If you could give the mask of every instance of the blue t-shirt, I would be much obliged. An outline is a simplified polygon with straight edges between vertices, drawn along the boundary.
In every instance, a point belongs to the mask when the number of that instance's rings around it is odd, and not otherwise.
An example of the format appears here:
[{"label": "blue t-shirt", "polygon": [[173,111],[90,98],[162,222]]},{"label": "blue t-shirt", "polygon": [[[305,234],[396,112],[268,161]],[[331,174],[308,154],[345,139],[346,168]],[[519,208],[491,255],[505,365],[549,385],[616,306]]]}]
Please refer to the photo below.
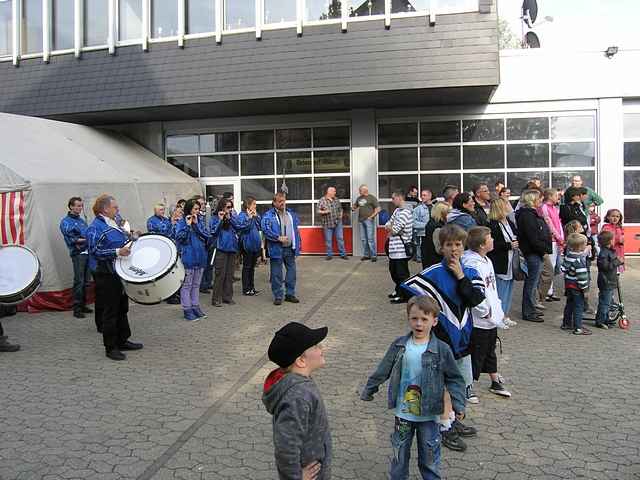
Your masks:
[{"label": "blue t-shirt", "polygon": [[415,422],[438,421],[439,416],[421,416],[422,394],[421,386],[422,380],[422,356],[426,351],[433,337],[427,343],[421,344],[415,344],[412,336],[406,343],[404,356],[402,362],[402,372],[396,410],[396,416],[405,420]]}]

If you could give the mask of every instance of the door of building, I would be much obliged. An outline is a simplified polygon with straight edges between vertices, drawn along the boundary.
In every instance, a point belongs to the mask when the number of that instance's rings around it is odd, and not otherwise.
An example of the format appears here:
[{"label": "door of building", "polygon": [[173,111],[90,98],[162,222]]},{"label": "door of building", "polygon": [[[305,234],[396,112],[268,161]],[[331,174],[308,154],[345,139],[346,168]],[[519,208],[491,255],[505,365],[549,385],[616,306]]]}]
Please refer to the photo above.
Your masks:
[{"label": "door of building", "polygon": [[217,201],[227,192],[233,193],[234,205],[234,209],[239,213],[241,206],[240,180],[230,180],[203,180],[202,182],[205,192],[206,199],[209,204],[217,204]]}]

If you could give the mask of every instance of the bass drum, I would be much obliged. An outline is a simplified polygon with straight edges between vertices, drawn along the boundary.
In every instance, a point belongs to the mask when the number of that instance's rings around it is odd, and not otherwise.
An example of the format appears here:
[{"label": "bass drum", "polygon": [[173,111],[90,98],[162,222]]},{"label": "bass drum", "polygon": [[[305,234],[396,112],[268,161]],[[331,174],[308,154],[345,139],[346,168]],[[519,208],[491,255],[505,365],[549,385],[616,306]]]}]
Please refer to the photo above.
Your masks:
[{"label": "bass drum", "polygon": [[152,234],[144,234],[132,244],[130,256],[124,257],[118,257],[115,263],[116,272],[123,282],[125,292],[130,299],[137,303],[147,305],[158,304],[172,296],[181,286],[185,276],[185,269],[178,255],[177,248],[171,239],[160,235]]},{"label": "bass drum", "polygon": [[27,247],[19,245],[7,245],[5,246],[0,246],[0,304],[5,305],[16,305],[28,299],[37,291],[41,284],[41,266],[38,258],[34,252]]}]

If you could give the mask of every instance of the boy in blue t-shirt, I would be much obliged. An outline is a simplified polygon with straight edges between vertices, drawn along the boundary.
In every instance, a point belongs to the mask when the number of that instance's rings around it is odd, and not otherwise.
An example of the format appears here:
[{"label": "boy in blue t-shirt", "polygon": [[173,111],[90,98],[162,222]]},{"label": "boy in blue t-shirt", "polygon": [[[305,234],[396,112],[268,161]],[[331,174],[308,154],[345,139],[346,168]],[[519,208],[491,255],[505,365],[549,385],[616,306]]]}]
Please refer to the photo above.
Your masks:
[{"label": "boy in blue t-shirt", "polygon": [[374,373],[370,377],[361,395],[361,400],[370,401],[380,385],[389,379],[388,398],[388,408],[395,411],[395,427],[391,439],[394,455],[391,460],[390,471],[391,480],[408,480],[410,454],[413,437],[417,433],[418,465],[423,479],[440,479],[440,464],[441,456],[439,419],[444,410],[443,394],[445,386],[450,393],[456,417],[460,420],[464,419],[465,401],[465,383],[449,346],[431,333],[440,312],[437,302],[428,296],[414,296],[407,304],[408,319],[411,332],[393,342]]}]

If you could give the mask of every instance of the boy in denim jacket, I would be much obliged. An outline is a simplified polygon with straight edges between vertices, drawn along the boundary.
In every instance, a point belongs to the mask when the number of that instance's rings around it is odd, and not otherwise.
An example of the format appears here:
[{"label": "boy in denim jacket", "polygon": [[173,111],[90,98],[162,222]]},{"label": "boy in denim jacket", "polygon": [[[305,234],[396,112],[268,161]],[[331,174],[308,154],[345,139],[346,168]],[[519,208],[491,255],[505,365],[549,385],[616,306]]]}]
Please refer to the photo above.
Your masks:
[{"label": "boy in denim jacket", "polygon": [[390,480],[403,480],[409,478],[409,467],[410,453],[413,437],[417,432],[418,452],[418,465],[423,479],[440,479],[440,467],[441,457],[439,420],[444,410],[443,396],[445,385],[451,396],[454,410],[459,421],[464,418],[465,402],[465,383],[449,346],[431,333],[440,312],[438,304],[430,297],[425,295],[412,297],[407,304],[408,319],[411,333],[394,340],[376,370],[369,378],[361,396],[363,401],[371,401],[381,384],[390,379],[388,391],[388,408],[395,410],[395,427],[391,439],[394,455],[391,459],[390,470]]}]

